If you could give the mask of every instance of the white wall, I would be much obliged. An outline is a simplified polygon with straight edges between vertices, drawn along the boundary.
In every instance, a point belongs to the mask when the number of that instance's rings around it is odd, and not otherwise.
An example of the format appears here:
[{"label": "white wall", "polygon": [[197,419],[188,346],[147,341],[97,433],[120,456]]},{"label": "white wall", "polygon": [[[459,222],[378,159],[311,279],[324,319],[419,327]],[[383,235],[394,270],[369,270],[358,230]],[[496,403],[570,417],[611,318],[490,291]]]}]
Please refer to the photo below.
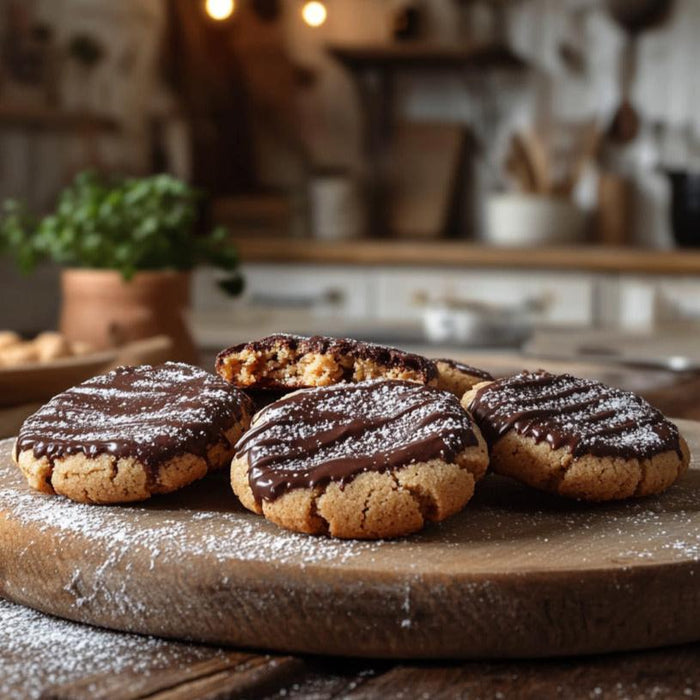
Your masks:
[{"label": "white wall", "polygon": [[[110,169],[134,172],[144,171],[148,164],[149,144],[147,117],[154,101],[160,94],[157,76],[157,57],[165,21],[164,0],[36,0],[37,18],[53,27],[56,44],[62,49],[76,33],[85,33],[95,37],[105,49],[104,59],[87,78],[73,62],[63,59],[59,75],[59,106],[67,110],[89,111],[111,117],[120,123],[121,134],[99,138],[99,153],[101,164]],[[44,132],[37,134],[18,128],[10,131],[0,129],[0,156],[12,166],[0,168],[0,199],[9,196],[20,197],[39,207],[47,208],[61,186],[86,164],[86,154],[80,137]],[[7,19],[4,11],[0,16],[0,23]],[[33,173],[29,174],[34,159]]]}]

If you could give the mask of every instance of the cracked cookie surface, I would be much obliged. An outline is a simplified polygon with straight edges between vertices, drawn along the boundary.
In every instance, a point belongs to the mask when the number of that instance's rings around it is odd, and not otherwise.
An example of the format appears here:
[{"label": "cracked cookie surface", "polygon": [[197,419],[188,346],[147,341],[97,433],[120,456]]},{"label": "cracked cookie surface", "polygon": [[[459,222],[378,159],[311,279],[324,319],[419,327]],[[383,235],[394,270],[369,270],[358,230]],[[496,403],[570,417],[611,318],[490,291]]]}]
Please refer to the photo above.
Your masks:
[{"label": "cracked cookie surface", "polygon": [[109,373],[95,377],[56,396],[26,420],[20,430],[13,456],[31,487],[46,493],[63,495],[77,501],[89,503],[116,503],[143,500],[153,495],[174,491],[202,477],[209,471],[227,466],[234,452],[235,443],[250,423],[252,403],[248,397],[219,378],[198,368],[180,363],[167,363],[161,366],[121,367]]},{"label": "cracked cookie surface", "polygon": [[288,334],[276,334],[251,342],[231,347],[219,353],[216,362],[216,370],[219,375],[239,388],[254,390],[291,390],[375,379],[390,379],[410,381],[431,385],[436,385],[438,373],[434,362],[422,356],[383,346],[351,339],[342,339],[323,336],[306,337]]},{"label": "cracked cookie surface", "polygon": [[490,447],[491,466],[495,472],[510,476],[539,489],[582,500],[603,501],[645,496],[662,492],[669,487],[686,471],[690,459],[689,448],[675,425],[638,395],[608,386],[595,381],[566,375],[524,371],[514,376],[492,382],[479,383],[463,397],[462,404],[474,417]]},{"label": "cracked cookie surface", "polygon": [[231,486],[245,507],[286,528],[311,534],[328,534],[336,537],[369,539],[401,536],[421,529],[428,522],[442,520],[463,508],[473,494],[474,484],[486,471],[488,460],[486,445],[477,427],[452,394],[407,381],[374,380],[365,382],[297,391],[266,407],[254,417],[250,430],[240,439],[231,467]]}]

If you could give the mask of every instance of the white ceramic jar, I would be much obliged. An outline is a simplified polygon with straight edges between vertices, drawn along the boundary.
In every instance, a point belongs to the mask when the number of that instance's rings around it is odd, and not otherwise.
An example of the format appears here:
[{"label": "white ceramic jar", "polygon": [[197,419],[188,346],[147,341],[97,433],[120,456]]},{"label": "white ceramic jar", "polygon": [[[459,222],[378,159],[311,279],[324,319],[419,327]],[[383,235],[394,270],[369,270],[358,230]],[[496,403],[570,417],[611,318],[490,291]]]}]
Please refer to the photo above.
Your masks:
[{"label": "white ceramic jar", "polygon": [[524,247],[532,245],[569,244],[581,242],[585,239],[586,225],[586,213],[568,199],[537,195],[516,193],[495,194],[487,199],[484,237],[486,242],[500,246]]}]

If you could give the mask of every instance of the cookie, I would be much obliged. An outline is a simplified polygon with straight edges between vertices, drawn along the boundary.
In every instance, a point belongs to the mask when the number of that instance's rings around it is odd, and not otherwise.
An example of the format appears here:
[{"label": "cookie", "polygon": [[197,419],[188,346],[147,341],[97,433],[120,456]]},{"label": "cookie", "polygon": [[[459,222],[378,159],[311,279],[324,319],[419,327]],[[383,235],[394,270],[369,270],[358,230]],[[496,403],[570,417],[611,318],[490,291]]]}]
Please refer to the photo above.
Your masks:
[{"label": "cookie", "polygon": [[60,494],[77,501],[89,503],[115,503],[136,501],[176,490],[202,477],[209,471],[227,466],[234,452],[233,446],[251,421],[252,405],[248,397],[216,376],[186,364],[168,363],[161,366],[121,367],[109,373],[95,377],[58,395],[27,419],[21,428],[15,445],[14,458],[31,487],[43,492]]},{"label": "cookie", "polygon": [[251,428],[239,441],[231,470],[232,487],[244,506],[285,528],[311,534],[328,534],[335,537],[369,539],[401,536],[421,529],[427,522],[440,521],[461,510],[473,494],[475,481],[482,476],[488,465],[486,442],[455,396],[437,389],[406,381],[376,380],[353,384],[344,384],[292,392],[255,415]]},{"label": "cookie", "polygon": [[20,335],[12,331],[0,331],[0,350],[23,342]]},{"label": "cookie", "polygon": [[493,380],[493,376],[487,372],[473,366],[445,358],[434,359],[438,372],[438,388],[452,393],[461,398],[465,392],[472,388],[473,386],[486,380]]},{"label": "cookie", "polygon": [[11,331],[0,331],[0,367],[7,368],[12,368],[39,363],[47,363],[67,358],[88,354],[95,351],[90,345],[78,341],[71,343],[63,334],[52,331],[47,331],[39,334],[33,340],[25,341],[17,334]]},{"label": "cookie", "polygon": [[34,364],[39,362],[39,352],[32,342],[22,342],[9,345],[0,349],[0,366],[7,367],[15,367],[27,364]]},{"label": "cookie", "polygon": [[463,397],[462,404],[474,417],[490,447],[491,465],[494,471],[517,479],[537,488],[580,500],[603,501],[644,496],[661,492],[673,484],[687,469],[690,456],[688,446],[675,426],[640,396],[590,380],[564,375],[525,371],[511,377],[477,385]]},{"label": "cookie", "polygon": [[37,353],[40,362],[47,362],[63,358],[72,356],[73,354],[71,346],[68,340],[60,333],[48,331],[40,334],[32,341]]},{"label": "cookie", "polygon": [[286,334],[277,334],[255,341],[231,347],[219,353],[216,362],[216,370],[219,375],[239,388],[259,390],[290,390],[323,386],[344,382],[356,382],[373,379],[390,379],[403,380],[432,385],[437,384],[437,368],[433,362],[424,357],[396,349],[349,339],[339,339],[321,336],[305,337]]}]

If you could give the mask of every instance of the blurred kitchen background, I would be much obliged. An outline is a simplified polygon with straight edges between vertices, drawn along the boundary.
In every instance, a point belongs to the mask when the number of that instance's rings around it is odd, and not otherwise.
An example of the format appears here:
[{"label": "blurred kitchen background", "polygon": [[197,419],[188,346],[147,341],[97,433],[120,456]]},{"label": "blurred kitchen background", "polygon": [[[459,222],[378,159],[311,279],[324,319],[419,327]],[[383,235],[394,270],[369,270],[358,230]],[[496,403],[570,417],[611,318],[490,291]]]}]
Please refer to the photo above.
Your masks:
[{"label": "blurred kitchen background", "polygon": [[[496,369],[543,361],[643,368],[651,378],[655,371],[692,371],[700,356],[700,2],[692,0],[157,0],[0,0],[0,199],[19,198],[37,212],[51,212],[59,192],[82,170],[133,175],[167,172],[207,192],[206,221],[226,227],[241,259],[246,290],[236,298],[225,295],[216,284],[219,273],[205,266],[194,269],[188,322],[204,363],[221,347],[278,330],[352,336],[464,358]],[[24,278],[10,259],[0,261],[0,326],[29,336],[58,326],[60,303],[58,266],[48,263]]]}]

